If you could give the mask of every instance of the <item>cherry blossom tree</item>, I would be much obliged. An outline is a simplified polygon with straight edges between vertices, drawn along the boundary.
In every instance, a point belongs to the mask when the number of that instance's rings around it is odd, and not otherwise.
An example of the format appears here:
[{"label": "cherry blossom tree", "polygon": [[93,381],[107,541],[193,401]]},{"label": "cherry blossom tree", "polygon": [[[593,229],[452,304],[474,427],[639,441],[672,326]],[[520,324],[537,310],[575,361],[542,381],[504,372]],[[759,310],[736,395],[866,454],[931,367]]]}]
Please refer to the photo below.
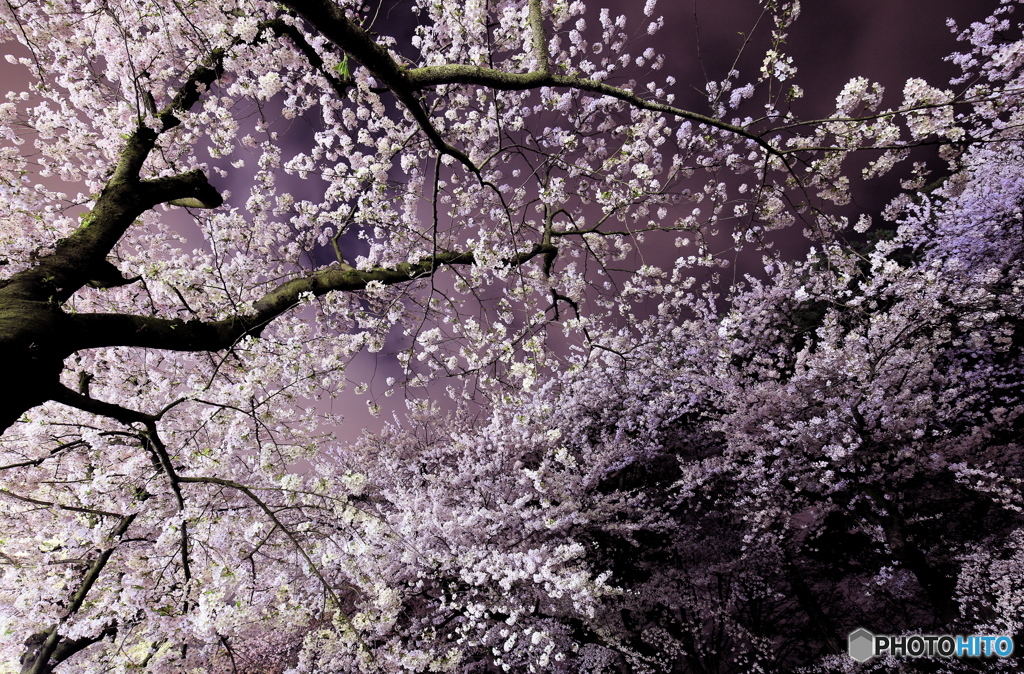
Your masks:
[{"label": "cherry blossom tree", "polygon": [[[0,33],[32,82],[1,104],[0,359],[9,384],[0,390],[0,473],[3,651],[12,671],[708,671],[848,670],[843,629],[1021,632],[1024,622],[1020,583],[1021,300],[1022,46],[1009,1],[960,34],[966,50],[951,57],[964,73],[946,89],[910,79],[898,107],[882,108],[882,87],[859,77],[843,87],[828,118],[800,119],[796,66],[784,47],[800,3],[764,0],[761,71],[708,83],[701,112],[676,105],[675,80],[649,39],[665,27],[652,0],[629,17],[573,1],[410,2],[417,24],[409,44],[375,31],[374,7],[330,0],[57,0],[0,5]],[[343,420],[327,410],[356,354],[393,351],[404,377],[387,379],[385,395],[408,390],[410,415],[348,447],[334,437]],[[851,190],[916,158],[900,195],[881,216],[849,213]],[[726,262],[741,250],[764,255],[765,274],[729,281]],[[812,250],[803,262],[786,261],[771,244],[800,228]],[[413,392],[429,382],[460,404],[448,412]]]}]

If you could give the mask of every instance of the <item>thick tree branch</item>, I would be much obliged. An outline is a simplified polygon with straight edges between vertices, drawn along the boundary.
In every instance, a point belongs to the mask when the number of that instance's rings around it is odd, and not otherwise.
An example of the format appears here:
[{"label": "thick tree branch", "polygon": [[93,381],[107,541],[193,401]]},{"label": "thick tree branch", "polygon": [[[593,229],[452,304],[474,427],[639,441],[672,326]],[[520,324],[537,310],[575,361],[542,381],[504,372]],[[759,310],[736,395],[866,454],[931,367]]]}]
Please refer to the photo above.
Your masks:
[{"label": "thick tree branch", "polygon": [[551,71],[550,57],[547,40],[543,25],[543,14],[541,0],[529,0],[529,18],[532,34],[532,40],[535,56],[538,62],[538,70],[548,75]]},{"label": "thick tree branch", "polygon": [[[155,422],[163,412],[152,415],[94,399],[63,386],[59,381],[64,358],[81,349],[115,346],[132,346],[190,352],[214,352],[229,348],[245,336],[259,336],[270,322],[299,303],[304,294],[321,296],[331,292],[363,290],[372,282],[394,285],[430,276],[444,265],[473,265],[476,260],[472,252],[443,252],[412,263],[402,263],[390,268],[359,270],[344,264],[288,281],[271,290],[255,303],[252,312],[214,321],[184,320],[122,314],[65,314],[52,298],[45,301],[31,301],[19,298],[20,290],[9,285],[0,289],[0,365],[12,379],[25,381],[20,388],[0,389],[0,432],[11,426],[27,410],[48,400],[54,400],[88,412],[112,418],[126,424]],[[506,266],[519,266],[539,255],[549,259],[557,251],[555,246],[545,241],[505,261]],[[168,178],[169,190],[180,181]]]},{"label": "thick tree branch", "polygon": [[[50,656],[51,663],[47,663],[40,671],[46,674],[50,674],[56,666],[87,647],[116,635],[118,630],[116,623],[105,627],[99,634],[89,637],[84,637],[70,641],[65,639],[60,641]],[[37,647],[37,643],[44,641],[49,635],[48,631],[34,634],[26,644],[30,648],[24,657],[31,658],[32,649]],[[30,660],[22,665],[31,668],[27,671],[36,671],[37,661]]]},{"label": "thick tree branch", "polygon": [[271,29],[280,37],[287,37],[305,57],[312,67],[320,72],[328,82],[335,93],[340,96],[344,94],[348,88],[352,86],[354,82],[350,76],[338,76],[328,70],[323,60],[313,47],[308,42],[302,34],[296,27],[286,23],[279,19],[260,24]]},{"label": "thick tree branch", "polygon": [[417,123],[431,142],[441,153],[451,156],[479,177],[479,170],[465,152],[447,143],[435,127],[418,99],[416,88],[408,80],[405,69],[392,58],[388,51],[374,40],[370,33],[344,15],[344,11],[335,3],[324,0],[287,0],[283,3],[301,16],[322,34],[374,74],[395,95]]},{"label": "thick tree branch", "polygon": [[[59,243],[54,254],[41,258],[36,266],[12,277],[4,289],[4,293],[34,300],[63,302],[84,285],[93,281],[106,262],[106,257],[128,229],[142,213],[161,203],[200,208],[215,208],[224,201],[200,170],[151,180],[141,180],[141,170],[161,135],[181,124],[179,114],[190,109],[222,74],[226,49],[216,49],[187,75],[170,102],[160,111],[153,111],[161,127],[154,129],[141,122],[128,138],[113,172],[91,211],[83,218],[82,223],[71,235]],[[278,19],[262,23],[255,41],[261,41],[267,31],[290,39],[315,68],[319,69],[340,96],[349,85],[351,79],[339,79],[326,71],[322,59],[295,28]]]},{"label": "thick tree branch", "polygon": [[[270,291],[254,304],[252,313],[215,321],[184,320],[119,314],[80,314],[68,317],[72,324],[74,350],[111,346],[132,346],[183,351],[217,351],[228,348],[245,336],[258,336],[271,321],[298,304],[303,295],[322,296],[331,292],[364,290],[370,282],[393,285],[428,277],[445,265],[473,265],[476,257],[470,252],[446,252],[426,257],[416,263],[401,263],[392,268],[376,268],[368,270],[358,270],[348,265],[331,267],[306,277],[287,281]],[[509,266],[519,266],[539,255],[552,254],[555,246],[539,244],[505,262]],[[71,401],[69,393],[61,392],[62,396]]]},{"label": "thick tree branch", "polygon": [[319,32],[365,67],[383,82],[390,89],[410,90],[405,71],[391,56],[388,51],[375,40],[371,34],[346,16],[343,8],[331,0],[284,0],[282,4],[297,13]]},{"label": "thick tree branch", "polygon": [[[444,154],[451,156],[475,174],[479,174],[479,170],[465,152],[447,143],[436,129],[417,97],[415,90],[405,77],[405,69],[396,62],[384,47],[377,43],[367,31],[344,15],[344,11],[335,3],[322,0],[286,0],[283,4],[297,13],[355,60],[368,69],[390,89],[412,116],[435,147]],[[322,65],[311,59],[311,64],[322,69]]]},{"label": "thick tree branch", "polygon": [[180,124],[178,114],[191,108],[214,81],[222,75],[225,50],[219,49],[213,51],[205,62],[197,66],[188,74],[167,107],[155,114],[161,128],[154,129],[141,122],[128,138],[112,174],[90,212],[83,217],[81,225],[69,236],[58,243],[53,254],[42,257],[34,267],[13,276],[0,292],[0,301],[6,297],[62,303],[83,286],[93,280],[96,271],[102,269],[108,254],[140,215],[160,203],[212,208],[221,205],[222,199],[201,171],[195,170],[178,175],[143,181],[139,176],[160,135]]},{"label": "thick tree branch", "polygon": [[[219,206],[223,200],[201,171],[194,170],[182,174],[151,180],[138,180],[136,176],[119,180],[111,179],[91,211],[84,218],[78,229],[57,245],[55,253],[41,259],[37,266],[11,278],[12,285],[18,285],[22,280],[35,282],[37,296],[44,294],[50,299],[60,302],[66,301],[74,292],[93,279],[106,263],[106,256],[140,215],[160,203],[177,202],[186,205],[208,208]],[[130,143],[125,153],[141,152],[138,146]],[[138,131],[136,136],[156,134],[148,129]]]},{"label": "thick tree branch", "polygon": [[114,404],[90,398],[64,386],[59,385],[54,388],[51,400],[94,414],[111,418],[125,424],[138,423],[148,424],[154,421],[159,417],[140,412]]}]

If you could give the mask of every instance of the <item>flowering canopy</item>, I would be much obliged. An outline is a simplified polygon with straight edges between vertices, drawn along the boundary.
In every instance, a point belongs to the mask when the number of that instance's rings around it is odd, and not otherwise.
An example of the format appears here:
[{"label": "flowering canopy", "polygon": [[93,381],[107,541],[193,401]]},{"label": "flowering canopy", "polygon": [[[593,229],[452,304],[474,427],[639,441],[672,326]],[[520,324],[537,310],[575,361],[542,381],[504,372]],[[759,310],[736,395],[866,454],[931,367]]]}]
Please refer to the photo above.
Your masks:
[{"label": "flowering canopy", "polygon": [[[760,72],[708,83],[705,113],[675,106],[674,79],[647,40],[664,27],[652,0],[633,18],[564,1],[415,2],[417,30],[408,45],[374,32],[371,8],[335,0],[54,0],[0,5],[0,37],[21,43],[30,84],[1,105],[0,362],[9,380],[0,393],[0,472],[3,656],[26,672],[157,671],[767,671],[851,666],[840,656],[845,628],[1019,632],[1024,626],[1020,584],[1021,278],[1021,42],[1010,39],[1012,1],[963,33],[962,76],[945,90],[911,79],[899,108],[881,109],[882,88],[859,77],[844,87],[829,118],[801,121],[789,107],[801,94],[784,42],[799,2],[761,1],[772,31]],[[407,387],[452,375],[451,393],[482,404],[443,418],[435,406],[419,404],[410,418],[344,449],[332,437],[339,420],[312,402],[337,395],[353,355],[396,345]],[[939,148],[945,182],[928,187],[923,163],[885,215],[892,231],[842,210],[857,179],[885,174],[927,144]],[[763,252],[767,275],[726,285],[716,273],[741,248]],[[772,234],[799,222],[815,247],[803,264],[772,254]],[[651,241],[679,246],[678,260],[638,262]],[[867,169],[849,155],[870,151]]]}]

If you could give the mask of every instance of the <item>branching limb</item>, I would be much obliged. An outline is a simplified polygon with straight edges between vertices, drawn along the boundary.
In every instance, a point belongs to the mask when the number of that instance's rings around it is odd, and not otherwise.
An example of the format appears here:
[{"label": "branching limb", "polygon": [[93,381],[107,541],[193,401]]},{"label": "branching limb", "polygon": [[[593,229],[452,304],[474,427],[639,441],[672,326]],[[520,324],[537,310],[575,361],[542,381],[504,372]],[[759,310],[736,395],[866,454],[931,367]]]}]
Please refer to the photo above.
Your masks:
[{"label": "branching limb", "polygon": [[[50,657],[53,664],[47,664],[42,669],[36,670],[37,661],[30,660],[23,664],[22,673],[26,671],[24,667],[32,666],[27,671],[32,672],[39,671],[48,674],[53,671],[54,667],[87,647],[111,637],[117,635],[117,624],[111,624],[103,629],[99,634],[91,637],[84,637],[73,640],[60,640]],[[33,648],[36,640],[48,638],[49,633],[38,633],[26,643],[29,648]],[[27,653],[25,657],[30,657]]]},{"label": "branching limb", "polygon": [[293,26],[278,19],[261,24],[273,30],[276,35],[287,38],[294,44],[307,60],[328,82],[337,95],[342,96],[354,83],[352,77],[346,75],[338,76],[328,70],[323,60],[313,47],[306,40],[299,30]]},{"label": "branching limb", "polygon": [[348,18],[337,4],[324,0],[287,0],[283,4],[296,12],[327,38],[374,74],[395,95],[421,128],[431,142],[440,152],[457,160],[479,178],[480,171],[465,152],[449,144],[437,130],[419,100],[417,88],[406,78],[406,70],[394,60],[387,50],[375,41],[369,32]]},{"label": "branching limb", "polygon": [[88,445],[84,440],[79,439],[68,443],[65,443],[53,449],[45,456],[5,465],[0,467],[0,471],[40,465],[52,457],[57,455],[66,450],[72,449]]},{"label": "branching limb", "polygon": [[[159,436],[156,423],[169,410],[182,401],[181,399],[170,404],[156,414],[150,415],[114,404],[93,399],[61,386],[53,400],[91,413],[112,418],[126,424],[141,423],[147,428],[141,436],[147,450],[156,458],[157,468],[167,476],[180,512],[185,506],[180,486],[180,481],[166,448]],[[181,526],[181,560],[183,572],[186,582],[192,578],[189,556],[189,541],[187,523],[183,522]],[[56,505],[62,509],[73,510],[120,517],[118,514],[46,503],[41,501],[18,496],[0,489],[0,493],[6,493],[17,498],[44,505]]]},{"label": "branching limb", "polygon": [[[299,303],[303,295],[321,296],[331,292],[363,290],[371,282],[394,285],[430,276],[444,265],[471,265],[476,262],[472,252],[443,252],[424,258],[416,263],[402,263],[390,268],[359,270],[349,267],[332,267],[302,278],[287,281],[269,292],[254,304],[252,313],[210,322],[116,314],[78,314],[68,318],[74,326],[74,350],[109,346],[132,346],[193,352],[222,350],[230,347],[246,336],[259,336],[269,323]],[[539,255],[548,255],[555,251],[552,244],[537,244],[532,248],[505,262],[509,266],[519,266]],[[79,399],[60,393],[75,406]]]},{"label": "branching limb", "polygon": [[64,615],[57,625],[35,635],[26,642],[29,648],[21,659],[21,674],[50,674],[56,666],[79,651],[116,633],[116,625],[109,625],[96,636],[70,641],[65,640],[59,633],[59,627],[70,619],[81,607],[116,548],[116,541],[124,535],[136,518],[136,513],[123,517],[119,523],[110,534],[111,545],[100,552],[88,569],[81,585],[71,598]]},{"label": "branching limb", "polygon": [[[341,600],[337,595],[334,587],[322,574],[317,565],[307,552],[294,533],[281,522],[274,510],[248,487],[239,483],[229,480],[211,477],[183,477],[178,478],[183,483],[212,484],[230,488],[239,491],[263,511],[276,527],[280,529],[291,542],[307,564],[310,570],[320,582],[335,606],[341,619],[347,623],[348,619],[343,612]],[[353,631],[357,638],[362,642],[357,631]]]},{"label": "branching limb", "polygon": [[140,423],[151,423],[159,418],[159,417],[123,407],[119,405],[94,399],[59,384],[55,389],[51,399],[57,402],[94,414],[111,418],[125,424]]},{"label": "branching limb", "polygon": [[388,51],[375,40],[368,31],[347,17],[342,7],[330,0],[285,0],[281,3],[295,12],[328,39],[375,75],[390,89],[395,90],[395,86],[406,91],[410,90],[404,69],[392,58]]},{"label": "branching limb", "polygon": [[636,108],[661,113],[719,129],[753,142],[772,155],[781,156],[780,151],[760,135],[718,119],[666,104],[648,100],[631,91],[589,79],[536,71],[529,73],[512,73],[479,66],[451,64],[439,66],[431,66],[414,69],[406,72],[406,79],[417,89],[449,84],[460,84],[484,86],[495,90],[516,91],[546,87],[564,88],[607,96],[627,103]]},{"label": "branching limb", "polygon": [[[170,482],[171,487],[176,499],[179,512],[185,509],[184,499],[181,490],[180,484],[181,480],[177,474],[164,444],[159,436],[155,420],[151,420],[146,423],[147,432],[143,436],[148,448],[157,458],[160,466]],[[181,540],[180,551],[183,574],[186,582],[190,581],[192,577],[189,553],[190,547],[187,521],[182,521],[180,529]],[[184,611],[188,611],[188,604],[186,603]]]},{"label": "branching limb", "polygon": [[141,172],[160,135],[180,124],[178,114],[191,108],[208,88],[223,72],[224,50],[215,50],[207,60],[190,72],[168,105],[155,115],[162,128],[153,129],[141,122],[127,140],[114,170],[91,211],[83,217],[82,224],[67,238],[59,242],[53,254],[42,257],[34,267],[13,276],[2,293],[32,300],[64,302],[75,292],[93,279],[106,262],[106,257],[128,229],[142,213],[161,203],[167,203],[208,208],[219,206],[222,202],[221,196],[209,183],[205,175],[197,170],[149,181],[140,179]]},{"label": "branching limb", "polygon": [[[531,0],[529,17],[533,34],[533,46],[541,67],[532,73],[511,73],[484,67],[454,64],[405,70],[369,33],[346,16],[338,5],[328,0],[284,0],[283,4],[292,9],[328,39],[364,66],[397,96],[422,125],[421,116],[425,116],[415,95],[424,89],[445,84],[463,84],[483,86],[498,90],[521,90],[545,87],[561,87],[612,97],[641,109],[658,112],[720,129],[751,141],[772,155],[779,156],[777,149],[759,135],[717,119],[661,103],[646,100],[633,92],[589,79],[552,74],[539,0]],[[438,149],[447,154],[448,143],[437,145],[438,141],[431,137]],[[430,130],[424,126],[424,131],[430,136]]]}]

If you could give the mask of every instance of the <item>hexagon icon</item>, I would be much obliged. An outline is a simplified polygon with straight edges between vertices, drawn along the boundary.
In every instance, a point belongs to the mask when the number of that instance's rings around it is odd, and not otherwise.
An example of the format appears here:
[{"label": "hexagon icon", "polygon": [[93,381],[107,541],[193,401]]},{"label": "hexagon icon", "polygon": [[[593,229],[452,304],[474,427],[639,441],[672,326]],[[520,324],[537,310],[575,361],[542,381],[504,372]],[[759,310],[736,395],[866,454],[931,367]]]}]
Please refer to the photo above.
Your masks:
[{"label": "hexagon icon", "polygon": [[859,628],[848,635],[848,652],[849,656],[858,662],[864,662],[874,657],[874,635],[863,628]]}]

